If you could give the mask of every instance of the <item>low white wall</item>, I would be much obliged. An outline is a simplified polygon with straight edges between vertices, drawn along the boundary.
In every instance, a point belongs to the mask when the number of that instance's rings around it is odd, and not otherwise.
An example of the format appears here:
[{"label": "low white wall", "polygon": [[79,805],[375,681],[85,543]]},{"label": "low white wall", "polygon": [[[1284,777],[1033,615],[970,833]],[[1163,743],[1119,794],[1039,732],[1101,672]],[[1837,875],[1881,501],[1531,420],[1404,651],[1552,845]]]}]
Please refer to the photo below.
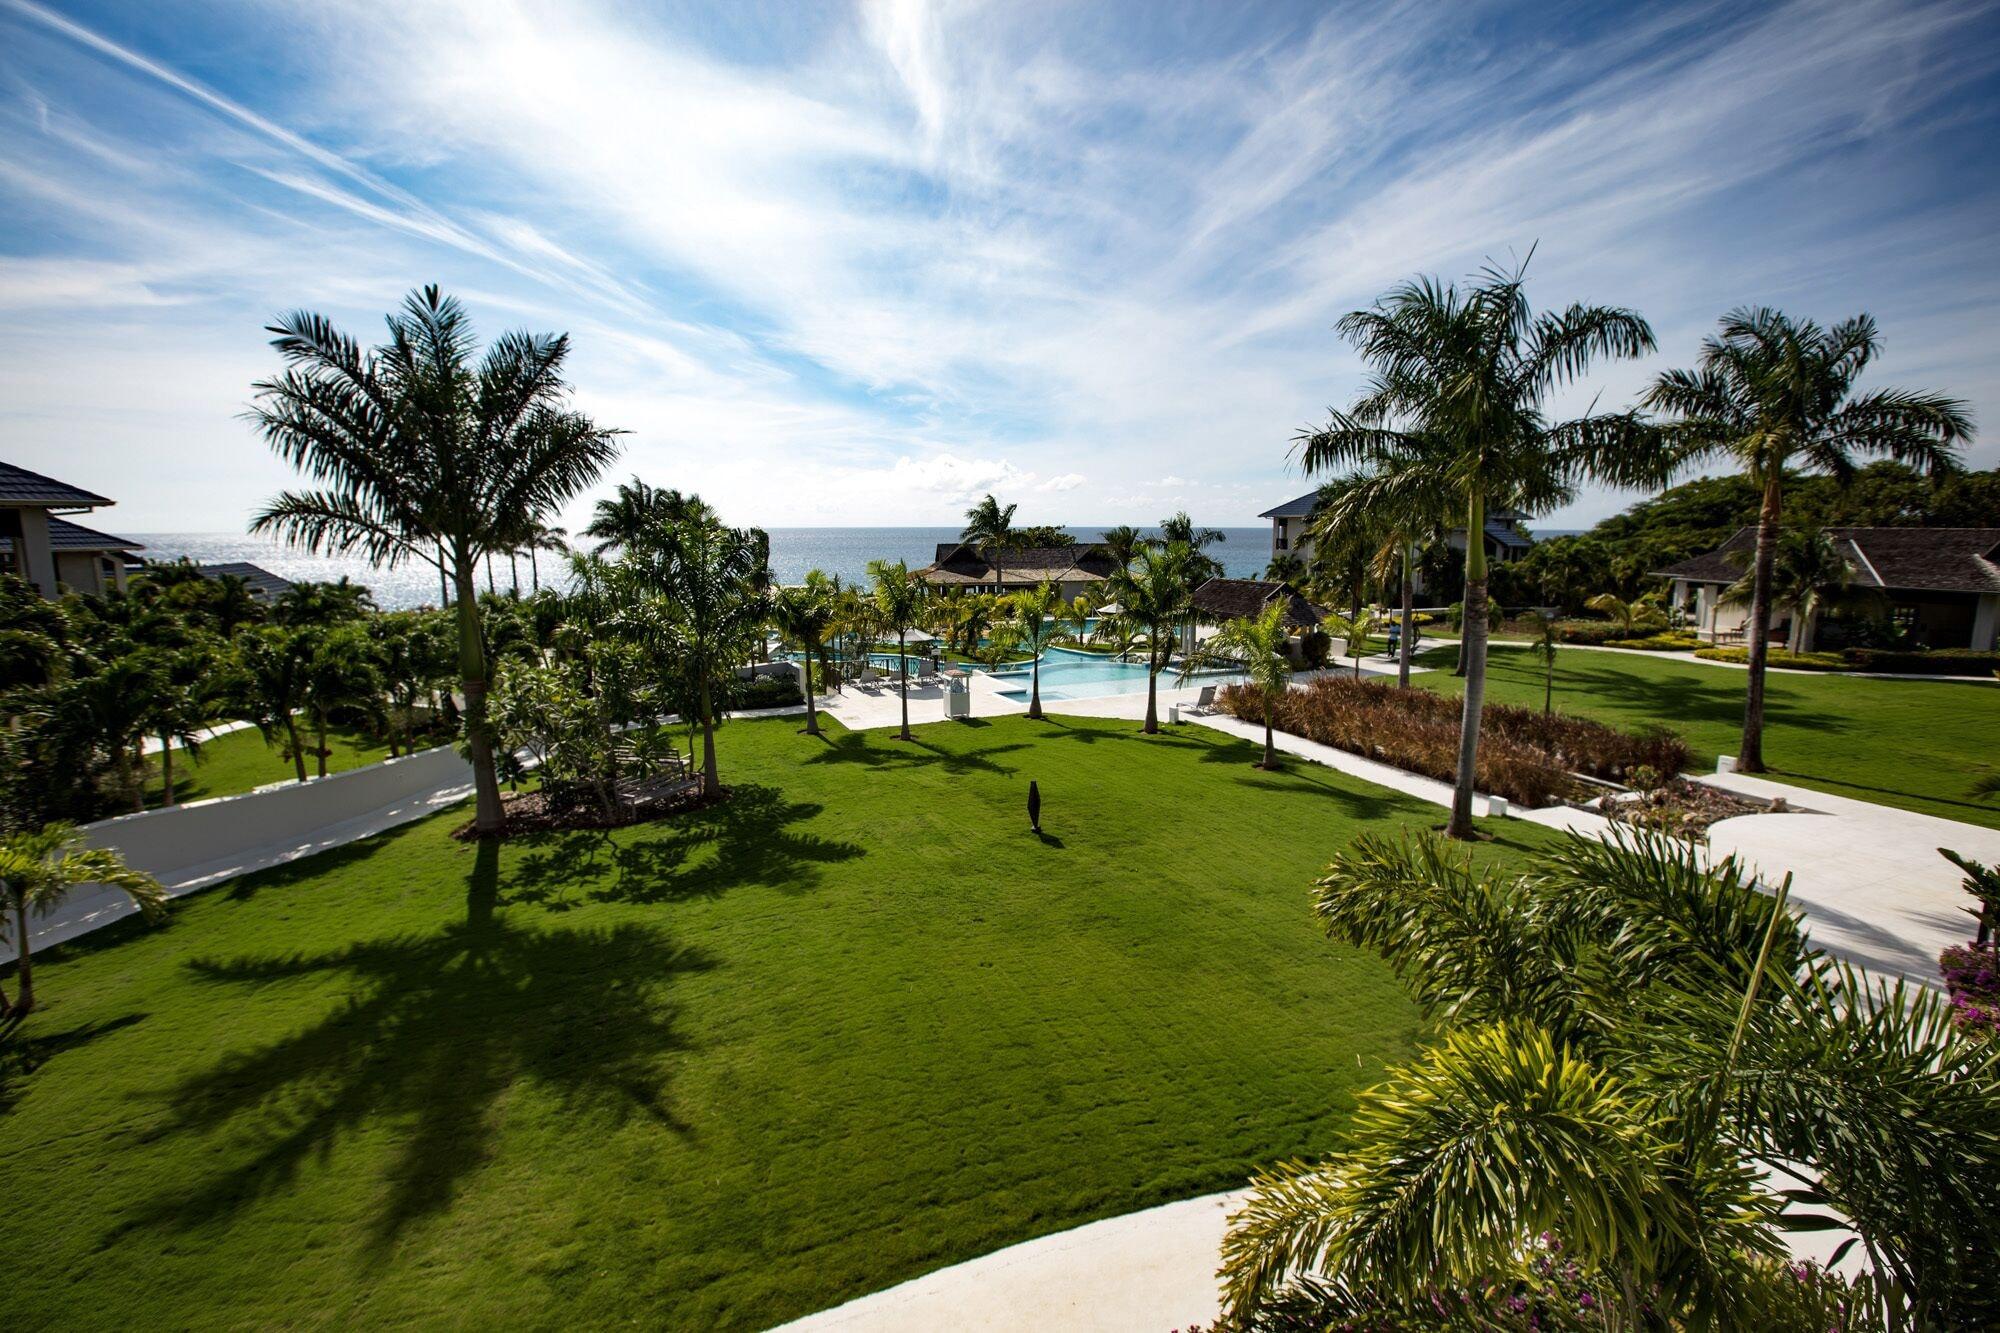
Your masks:
[{"label": "low white wall", "polygon": [[[471,787],[471,768],[453,746],[448,745],[303,783],[117,817],[84,826],[80,831],[89,845],[117,850],[129,865],[152,875],[175,897],[249,871],[282,863],[411,820],[458,799]],[[135,910],[123,894],[103,888],[78,889],[55,916],[30,922],[38,948],[97,929]],[[0,943],[0,963],[14,958],[12,944]]]}]

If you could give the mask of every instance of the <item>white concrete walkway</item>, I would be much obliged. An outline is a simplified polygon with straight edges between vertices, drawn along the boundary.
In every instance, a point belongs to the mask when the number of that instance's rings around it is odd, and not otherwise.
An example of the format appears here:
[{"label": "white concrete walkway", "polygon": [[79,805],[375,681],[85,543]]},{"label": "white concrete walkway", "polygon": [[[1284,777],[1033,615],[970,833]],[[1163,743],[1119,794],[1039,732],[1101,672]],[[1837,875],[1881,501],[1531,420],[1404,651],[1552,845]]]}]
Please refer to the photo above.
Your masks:
[{"label": "white concrete walkway", "polygon": [[1022,1330],[1063,1330],[1067,1333],[1161,1333],[1214,1322],[1220,1311],[1220,1290],[1215,1276],[1227,1217],[1246,1196],[1240,1192],[1205,1196],[1102,1221],[1032,1240],[938,1271],[783,1326],[790,1333],[972,1333]]}]

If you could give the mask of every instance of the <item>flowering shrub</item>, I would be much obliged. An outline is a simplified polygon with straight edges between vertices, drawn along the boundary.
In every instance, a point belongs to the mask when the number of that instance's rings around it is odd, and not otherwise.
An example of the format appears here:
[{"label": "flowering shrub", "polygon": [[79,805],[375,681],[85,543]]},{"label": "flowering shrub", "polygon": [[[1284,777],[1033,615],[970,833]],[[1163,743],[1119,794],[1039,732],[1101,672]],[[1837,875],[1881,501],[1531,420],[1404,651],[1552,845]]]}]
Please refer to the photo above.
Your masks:
[{"label": "flowering shrub", "polygon": [[1984,1036],[2000,1036],[2000,962],[1992,949],[1969,943],[1948,948],[1940,955],[1940,968],[1953,1005],[1955,1019],[1962,1029]]},{"label": "flowering shrub", "polygon": [[[1618,782],[1640,766],[1669,777],[1684,769],[1688,756],[1686,742],[1667,732],[1627,733],[1593,721],[1506,705],[1487,705],[1483,714],[1476,786],[1526,808],[1539,808],[1576,793],[1575,773]],[[1423,690],[1401,690],[1384,683],[1325,677],[1288,692],[1275,704],[1273,722],[1278,729],[1442,781],[1455,777],[1461,702]],[[1228,687],[1217,700],[1222,710],[1247,721],[1263,721],[1263,696],[1242,687]]]}]

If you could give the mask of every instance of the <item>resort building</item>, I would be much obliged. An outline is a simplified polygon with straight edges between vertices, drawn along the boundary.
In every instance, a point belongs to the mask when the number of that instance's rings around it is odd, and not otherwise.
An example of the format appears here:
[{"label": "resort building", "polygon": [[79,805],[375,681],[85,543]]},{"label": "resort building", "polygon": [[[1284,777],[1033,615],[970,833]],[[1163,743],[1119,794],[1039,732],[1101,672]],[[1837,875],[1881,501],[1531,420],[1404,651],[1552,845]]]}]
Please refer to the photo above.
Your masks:
[{"label": "resort building", "polygon": [[0,572],[20,577],[49,599],[67,590],[94,595],[125,587],[126,557],[143,549],[140,544],[68,521],[58,515],[85,512],[115,503],[110,499],[12,464],[0,462]]},{"label": "resort building", "polygon": [[1315,628],[1321,619],[1319,611],[1299,593],[1276,581],[1218,578],[1209,578],[1193,593],[1192,604],[1196,619],[1202,624],[1221,624],[1232,620],[1261,617],[1275,601],[1285,606],[1285,623],[1294,633]]},{"label": "resort building", "polygon": [[[1994,649],[2000,622],[2000,528],[1837,528],[1825,529],[1847,561],[1851,579],[1846,596],[1873,599],[1884,616],[1907,633],[1914,647]],[[1745,640],[1750,608],[1747,602],[1728,601],[1724,592],[1748,571],[1755,547],[1756,529],[1745,526],[1718,549],[1654,572],[1655,577],[1671,580],[1671,604],[1682,610],[1699,635],[1724,644]],[[1790,632],[1791,611],[1774,607],[1771,629]],[[1810,625],[1800,641],[1811,643]]]},{"label": "resort building", "polygon": [[[1311,540],[1305,531],[1319,500],[1319,492],[1314,490],[1264,512],[1259,516],[1272,521],[1271,560],[1288,556],[1303,563],[1310,562]],[[1508,563],[1525,555],[1534,545],[1533,539],[1523,526],[1528,516],[1522,512],[1506,508],[1496,508],[1488,513],[1485,523],[1485,545],[1489,562]],[[1460,526],[1449,531],[1447,539],[1451,548],[1462,551],[1467,548],[1465,529]]]},{"label": "resort building", "polygon": [[1070,546],[1022,548],[992,554],[977,545],[960,542],[938,543],[933,564],[917,571],[915,576],[932,589],[988,593],[1021,591],[1051,580],[1058,584],[1062,598],[1071,599],[1090,590],[1116,572],[1117,562],[1109,549],[1098,543],[1081,543]]}]

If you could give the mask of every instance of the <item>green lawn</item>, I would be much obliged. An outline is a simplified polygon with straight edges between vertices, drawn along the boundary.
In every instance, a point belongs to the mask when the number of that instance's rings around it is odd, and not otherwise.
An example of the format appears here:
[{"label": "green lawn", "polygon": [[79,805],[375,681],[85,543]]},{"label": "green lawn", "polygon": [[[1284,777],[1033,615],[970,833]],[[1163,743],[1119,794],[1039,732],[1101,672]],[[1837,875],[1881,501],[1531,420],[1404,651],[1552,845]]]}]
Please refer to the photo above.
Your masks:
[{"label": "green lawn", "polygon": [[[187,753],[178,749],[174,756],[175,800],[184,802],[247,792],[259,786],[295,778],[295,766],[274,746],[268,745],[257,730],[245,729],[202,743],[199,758],[190,763]],[[333,727],[328,734],[328,773],[334,773],[368,765],[389,757],[388,744],[363,732]],[[160,804],[163,782],[159,754],[146,756],[148,806]],[[317,773],[316,761],[310,752],[307,757],[307,774]],[[310,732],[301,730],[308,747],[314,742]]]},{"label": "green lawn", "polygon": [[[1238,1184],[1255,1164],[1330,1147],[1358,1090],[1411,1048],[1418,1018],[1378,959],[1324,941],[1307,912],[1308,880],[1357,830],[1435,827],[1442,812],[1323,769],[1254,771],[1255,748],[1198,727],[1145,739],[1131,722],[1010,719],[924,726],[909,746],[882,732],[802,738],[792,717],[730,723],[721,739],[729,805],[645,828],[478,849],[450,840],[453,813],[189,899],[158,932],[126,927],[51,953],[36,975],[48,1005],[0,1062],[1,1328],[354,1325],[761,1327],[1044,1232]],[[1479,855],[1513,859],[1549,836],[1513,821]],[[1045,839],[1027,832],[1022,802],[1031,777],[1042,787]]]},{"label": "green lawn", "polygon": [[[1988,827],[2000,827],[2000,800],[1979,800],[1966,794],[1977,776],[2000,766],[2000,692],[1988,684],[1773,673],[1767,677],[1765,757],[1774,779]],[[1689,740],[1698,769],[1710,772],[1718,755],[1737,753],[1747,676],[1740,670],[1628,652],[1570,650],[1557,653],[1555,702],[1557,709],[1627,727],[1663,724]],[[1489,700],[1541,707],[1543,666],[1525,649],[1500,647],[1489,654]],[[1442,669],[1416,679],[1430,688],[1457,694],[1463,683],[1449,674],[1457,653],[1455,642],[1419,653],[1424,663]]]}]

